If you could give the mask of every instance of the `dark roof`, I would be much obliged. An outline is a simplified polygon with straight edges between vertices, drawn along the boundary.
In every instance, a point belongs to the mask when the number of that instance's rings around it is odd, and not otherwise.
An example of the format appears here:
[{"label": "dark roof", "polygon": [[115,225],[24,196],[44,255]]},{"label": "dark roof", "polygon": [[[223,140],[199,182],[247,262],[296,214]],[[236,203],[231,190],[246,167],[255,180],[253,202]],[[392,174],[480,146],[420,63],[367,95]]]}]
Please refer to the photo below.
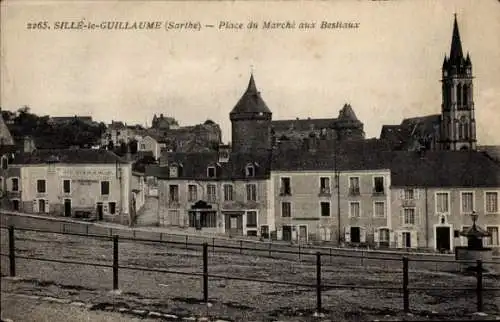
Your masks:
[{"label": "dark roof", "polygon": [[275,132],[298,131],[302,132],[314,130],[320,130],[324,128],[332,128],[336,122],[336,118],[313,119],[309,118],[305,119],[298,119],[293,120],[273,120],[271,125]]},{"label": "dark roof", "polygon": [[344,121],[359,121],[350,104],[345,104],[339,113],[339,118],[337,119]]},{"label": "dark roof", "polygon": [[[231,153],[228,162],[218,162],[218,152],[178,153],[173,153],[165,153],[162,157],[167,159],[168,166],[161,168],[159,178],[169,178],[169,166],[180,166],[179,176],[175,179],[219,180],[229,180],[242,179],[246,178],[246,167],[251,164],[255,167],[255,175],[252,179],[268,179],[270,172],[270,153],[253,154]],[[216,178],[209,178],[207,174],[207,170],[210,165],[216,167]]]},{"label": "dark roof", "polygon": [[492,160],[482,152],[472,151],[429,151],[421,153],[417,152],[398,151],[398,152],[388,152],[386,158],[391,170],[392,186],[438,187],[500,187],[500,165]]},{"label": "dark roof", "polygon": [[53,162],[75,164],[103,164],[128,163],[112,152],[107,150],[85,149],[48,149],[46,150],[36,150],[31,153],[22,153],[16,154],[13,164],[43,164],[49,162]]},{"label": "dark roof", "polygon": [[500,145],[485,145],[483,146],[477,146],[477,150],[485,152],[488,156],[495,160],[495,161],[500,162]]},{"label": "dark roof", "polygon": [[426,152],[396,151],[391,151],[379,141],[373,140],[347,142],[340,144],[335,157],[335,150],[327,149],[312,151],[301,149],[278,150],[273,155],[272,170],[281,171],[310,171],[333,170],[346,171],[370,170],[391,169],[391,181],[393,186],[436,187],[500,187],[500,165],[482,152],[472,151],[430,151]]},{"label": "dark roof", "polygon": [[438,135],[441,115],[436,113],[435,115],[430,115],[404,119],[400,125],[383,125],[381,130],[380,139],[389,143],[397,150],[408,150],[414,145],[415,141],[418,141],[422,139],[427,139]]},{"label": "dark roof", "polygon": [[246,90],[229,115],[234,114],[260,113],[272,114],[271,112],[262,98],[255,84],[253,73],[250,78],[248,86]]}]

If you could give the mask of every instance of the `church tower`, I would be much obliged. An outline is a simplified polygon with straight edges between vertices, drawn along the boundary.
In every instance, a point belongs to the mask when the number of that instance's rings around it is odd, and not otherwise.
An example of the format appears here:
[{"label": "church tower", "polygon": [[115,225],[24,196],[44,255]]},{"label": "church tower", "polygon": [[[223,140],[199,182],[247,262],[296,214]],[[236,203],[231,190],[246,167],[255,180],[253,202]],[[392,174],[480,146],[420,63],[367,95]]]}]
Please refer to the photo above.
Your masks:
[{"label": "church tower", "polygon": [[272,113],[264,101],[261,97],[260,93],[257,89],[254,78],[252,73],[246,90],[236,105],[230,113],[230,117],[232,128],[232,152],[241,153],[257,153],[269,151],[271,148],[271,127]]},{"label": "church tower", "polygon": [[449,57],[445,56],[442,68],[442,101],[440,129],[440,145],[443,150],[476,150],[476,128],[474,110],[472,65],[469,53],[464,58],[456,15],[455,14],[451,47]]}]

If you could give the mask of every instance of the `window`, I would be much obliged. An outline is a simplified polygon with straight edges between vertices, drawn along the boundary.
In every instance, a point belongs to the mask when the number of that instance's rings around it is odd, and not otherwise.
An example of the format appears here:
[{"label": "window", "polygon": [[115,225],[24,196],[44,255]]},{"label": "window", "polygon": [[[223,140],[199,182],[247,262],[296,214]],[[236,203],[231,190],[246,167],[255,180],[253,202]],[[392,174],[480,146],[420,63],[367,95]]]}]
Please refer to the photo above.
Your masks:
[{"label": "window", "polygon": [[281,178],[281,182],[280,193],[283,195],[291,195],[291,183],[290,178]]},{"label": "window", "polygon": [[109,213],[111,214],[115,214],[116,212],[116,202],[109,202]]},{"label": "window", "polygon": [[349,180],[349,193],[352,195],[358,195],[360,194],[359,181],[359,177],[350,177]]},{"label": "window", "polygon": [[385,202],[374,202],[374,217],[379,218],[385,218],[386,214],[385,213]]},{"label": "window", "polygon": [[446,213],[449,211],[448,198],[448,193],[444,192],[445,193],[436,193],[436,212],[439,213]]},{"label": "window", "polygon": [[416,221],[416,213],[415,208],[404,208],[403,211],[403,225],[415,225]]},{"label": "window", "polygon": [[291,217],[291,203],[289,202],[282,202],[281,207],[281,216],[284,217]]},{"label": "window", "polygon": [[233,186],[230,184],[226,184],[223,186],[224,190],[224,201],[233,201]]},{"label": "window", "polygon": [[349,207],[349,216],[352,218],[359,218],[360,216],[360,202],[350,202]]},{"label": "window", "polygon": [[374,193],[379,194],[384,193],[384,177],[374,177],[374,187],[373,189]]},{"label": "window", "polygon": [[415,198],[415,193],[414,189],[405,189],[404,192],[404,200],[414,200]]},{"label": "window", "polygon": [[177,170],[179,170],[177,166],[170,166],[169,169],[169,177],[174,178],[178,177],[179,173],[179,171]]},{"label": "window", "polygon": [[216,194],[216,186],[213,184],[208,184],[207,187],[207,201],[210,202],[216,202],[217,197]]},{"label": "window", "polygon": [[169,201],[172,202],[179,202],[179,189],[178,185],[169,185]]},{"label": "window", "polygon": [[485,197],[485,205],[486,213],[498,213],[498,193],[496,192],[486,192]]},{"label": "window", "polygon": [[247,201],[256,201],[257,199],[257,193],[256,184],[247,184],[246,187],[246,195]]},{"label": "window", "polygon": [[70,193],[71,191],[71,181],[69,180],[63,180],[63,193]]},{"label": "window", "polygon": [[390,239],[390,234],[389,229],[385,228],[383,228],[379,230],[379,242],[384,243],[389,243]]},{"label": "window", "polygon": [[474,208],[474,196],[472,192],[462,192],[461,195],[461,212],[467,214],[469,214],[473,212]]},{"label": "window", "polygon": [[189,202],[193,202],[197,200],[197,186],[195,185],[188,185],[188,200]]},{"label": "window", "polygon": [[360,227],[351,227],[350,230],[350,242],[355,243],[360,243],[361,241],[361,231]]},{"label": "window", "polygon": [[210,178],[214,178],[216,175],[215,167],[208,167],[207,170],[207,176]]},{"label": "window", "polygon": [[[201,214],[199,219],[200,221],[200,226],[206,228],[213,228],[217,227],[217,217],[215,212],[208,212]],[[196,215],[198,215],[194,212],[190,212],[189,215],[189,227],[197,227],[196,220]]]},{"label": "window", "polygon": [[255,175],[255,169],[253,165],[247,165],[246,170],[246,176],[249,177],[254,177]]},{"label": "window", "polygon": [[140,147],[141,150],[145,150],[146,149],[146,145],[145,144],[141,144]]},{"label": "window", "polygon": [[109,181],[101,181],[101,195],[109,195],[110,188],[110,184]]},{"label": "window", "polygon": [[249,227],[257,227],[257,212],[255,211],[248,211],[247,214],[247,222],[246,226]]},{"label": "window", "polygon": [[46,180],[37,180],[37,193],[46,193]]},{"label": "window", "polygon": [[12,202],[12,210],[15,211],[19,211],[20,209],[20,201],[17,199],[13,199]]},{"label": "window", "polygon": [[486,240],[487,242],[486,244],[489,246],[498,246],[499,244],[499,232],[498,227],[491,226],[487,227],[486,227],[489,234],[490,232],[491,236],[488,236]]},{"label": "window", "polygon": [[13,178],[11,179],[12,181],[12,191],[16,192],[19,191],[19,179],[17,178]]},{"label": "window", "polygon": [[325,194],[329,194],[330,192],[330,178],[328,177],[321,177],[320,180],[320,193]]},{"label": "window", "polygon": [[322,217],[326,217],[330,216],[330,202],[321,202],[320,205],[321,211],[321,215]]}]

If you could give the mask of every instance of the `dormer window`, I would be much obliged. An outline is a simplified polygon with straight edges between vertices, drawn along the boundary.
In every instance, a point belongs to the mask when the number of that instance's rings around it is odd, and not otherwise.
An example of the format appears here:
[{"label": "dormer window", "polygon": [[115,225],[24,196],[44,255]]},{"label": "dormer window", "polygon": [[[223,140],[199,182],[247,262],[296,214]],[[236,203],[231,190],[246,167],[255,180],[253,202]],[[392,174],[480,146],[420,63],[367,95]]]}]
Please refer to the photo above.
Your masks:
[{"label": "dormer window", "polygon": [[173,165],[169,167],[169,177],[174,178],[178,177],[179,175],[179,170],[177,165]]},{"label": "dormer window", "polygon": [[250,164],[246,166],[246,176],[249,177],[254,177],[255,175],[255,166],[252,164]]},{"label": "dormer window", "polygon": [[216,168],[213,166],[209,166],[207,169],[207,176],[210,178],[215,178],[216,176]]}]

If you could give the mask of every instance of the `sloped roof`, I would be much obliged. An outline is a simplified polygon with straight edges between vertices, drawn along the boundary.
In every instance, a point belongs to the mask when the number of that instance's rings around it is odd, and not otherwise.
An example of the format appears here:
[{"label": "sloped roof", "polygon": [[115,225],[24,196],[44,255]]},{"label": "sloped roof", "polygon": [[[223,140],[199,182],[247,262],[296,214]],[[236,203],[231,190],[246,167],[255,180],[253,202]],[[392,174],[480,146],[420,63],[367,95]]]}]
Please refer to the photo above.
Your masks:
[{"label": "sloped roof", "polygon": [[394,149],[402,150],[409,149],[415,141],[421,138],[428,138],[437,135],[437,131],[439,127],[441,115],[438,114],[424,116],[404,119],[400,125],[383,125],[381,130],[380,139],[388,142],[392,145]]},{"label": "sloped roof", "polygon": [[105,164],[126,163],[127,162],[114,153],[107,150],[85,149],[46,149],[41,150],[36,150],[31,153],[20,153],[15,156],[13,164],[43,164],[49,162],[53,162],[73,164]]},{"label": "sloped roof", "polygon": [[271,114],[271,112],[267,105],[262,98],[255,84],[253,73],[250,78],[248,86],[246,90],[233,109],[230,113],[231,114],[262,113]]},{"label": "sloped roof", "polygon": [[453,28],[452,41],[450,50],[450,54],[448,62],[452,65],[456,65],[461,63],[462,62],[464,57],[463,56],[462,46],[460,36],[457,19],[456,15],[455,15]]},{"label": "sloped roof", "polygon": [[356,115],[350,104],[345,104],[341,110],[340,110],[338,119],[344,121],[359,121],[359,120]]},{"label": "sloped roof", "polygon": [[313,130],[320,130],[324,128],[332,128],[335,123],[337,119],[333,118],[313,119],[309,118],[305,119],[298,119],[292,120],[272,120],[271,125],[275,132],[299,131],[301,132]]},{"label": "sloped roof", "polygon": [[3,146],[8,146],[15,145],[15,143],[7,126],[4,121],[4,120],[2,116],[0,112],[0,145]]},{"label": "sloped roof", "polygon": [[[265,179],[269,177],[270,171],[270,155],[265,153],[259,154],[253,154],[231,153],[227,162],[218,163],[218,152],[178,153],[173,153],[166,153],[163,157],[167,158],[168,165],[176,165],[181,166],[181,170],[177,179],[215,180],[229,180],[242,179],[246,178],[245,168],[249,164],[255,165],[255,174],[254,179]],[[160,172],[159,177],[165,179],[169,177],[168,167],[161,167],[159,170],[155,169],[154,172]],[[209,166],[215,166],[217,174],[216,178],[209,178],[207,172]]]}]

